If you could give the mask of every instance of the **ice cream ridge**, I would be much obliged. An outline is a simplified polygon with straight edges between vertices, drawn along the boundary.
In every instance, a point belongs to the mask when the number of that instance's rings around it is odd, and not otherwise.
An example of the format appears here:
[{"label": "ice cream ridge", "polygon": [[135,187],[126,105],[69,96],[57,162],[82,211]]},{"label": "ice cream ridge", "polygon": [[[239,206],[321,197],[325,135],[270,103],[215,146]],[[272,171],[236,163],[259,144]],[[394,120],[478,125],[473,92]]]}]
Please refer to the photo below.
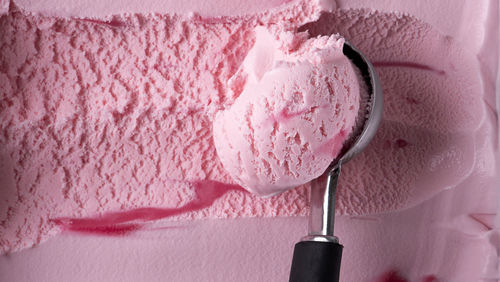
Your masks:
[{"label": "ice cream ridge", "polygon": [[264,28],[258,27],[256,31],[256,40],[237,73],[229,81],[232,97],[237,97],[234,103],[216,114],[213,127],[214,142],[219,157],[224,167],[235,180],[239,184],[251,192],[264,196],[269,196],[306,183],[322,174],[339,152],[344,142],[354,127],[359,107],[360,95],[358,79],[350,62],[342,53],[344,39],[337,35],[326,36],[309,39],[307,33],[295,35],[291,33],[282,33],[279,37],[288,39],[288,45],[276,38]]}]

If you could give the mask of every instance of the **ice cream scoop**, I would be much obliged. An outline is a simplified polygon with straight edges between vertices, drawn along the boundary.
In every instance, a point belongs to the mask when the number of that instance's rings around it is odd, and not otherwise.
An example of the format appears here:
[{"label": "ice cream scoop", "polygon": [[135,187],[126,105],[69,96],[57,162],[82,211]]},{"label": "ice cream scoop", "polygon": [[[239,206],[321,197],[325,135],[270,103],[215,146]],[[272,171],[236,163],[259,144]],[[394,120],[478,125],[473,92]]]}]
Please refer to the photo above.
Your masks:
[{"label": "ice cream scoop", "polygon": [[225,169],[235,182],[254,194],[262,196],[271,196],[294,188],[320,176],[330,164],[332,159],[337,157],[343,145],[355,129],[360,103],[360,78],[356,73],[355,68],[342,51],[344,39],[337,34],[310,38],[305,33],[293,34],[289,32],[282,32],[279,39],[265,28],[260,27],[256,29],[256,41],[244,60],[240,69],[229,81],[233,96],[237,96],[234,102],[216,114],[213,127],[214,144],[219,158]]},{"label": "ice cream scoop", "polygon": [[302,238],[295,246],[290,275],[290,282],[317,281],[339,281],[340,267],[343,246],[339,244],[338,238],[334,236],[335,197],[337,183],[342,165],[364,150],[376,133],[382,116],[383,100],[383,95],[378,76],[374,68],[361,52],[347,42],[343,46],[343,53],[359,70],[366,86],[366,103],[362,103],[360,108],[358,125],[349,139],[344,144],[340,154],[333,160],[325,172],[311,183],[311,204],[308,231],[308,235]]}]

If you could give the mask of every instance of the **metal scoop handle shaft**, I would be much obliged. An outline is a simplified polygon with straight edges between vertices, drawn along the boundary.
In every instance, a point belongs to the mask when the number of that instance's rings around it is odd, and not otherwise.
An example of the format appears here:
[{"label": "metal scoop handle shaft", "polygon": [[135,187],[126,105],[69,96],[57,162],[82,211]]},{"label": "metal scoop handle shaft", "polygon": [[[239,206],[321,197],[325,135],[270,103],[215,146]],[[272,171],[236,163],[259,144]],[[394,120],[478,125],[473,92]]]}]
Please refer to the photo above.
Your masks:
[{"label": "metal scoop handle shaft", "polygon": [[328,173],[323,175],[311,183],[311,206],[309,216],[309,220],[308,235],[302,238],[300,242],[295,245],[289,282],[295,282],[313,281],[318,282],[339,282],[339,277],[343,246],[338,243],[338,239],[334,235],[335,198],[338,179],[341,169],[340,164]]},{"label": "metal scoop handle shaft", "polygon": [[336,193],[338,180],[341,169],[340,163],[328,173],[314,180],[311,184],[311,193],[308,232],[308,236],[302,238],[302,241],[332,241],[336,242],[338,241],[334,234],[335,205],[336,201]]}]

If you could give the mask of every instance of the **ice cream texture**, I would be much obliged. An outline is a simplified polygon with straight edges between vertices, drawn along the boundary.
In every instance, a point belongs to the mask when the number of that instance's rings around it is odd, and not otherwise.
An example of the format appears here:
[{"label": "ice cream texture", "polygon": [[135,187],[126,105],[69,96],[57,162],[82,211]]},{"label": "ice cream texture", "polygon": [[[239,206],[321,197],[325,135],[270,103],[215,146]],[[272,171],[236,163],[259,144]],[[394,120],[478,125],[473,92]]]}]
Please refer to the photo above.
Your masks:
[{"label": "ice cream texture", "polygon": [[[286,280],[293,242],[305,234],[305,222],[301,216],[307,215],[308,184],[267,199],[258,198],[240,187],[220,161],[212,130],[218,112],[236,105],[238,98],[228,82],[237,74],[255,44],[258,25],[274,34],[307,33],[310,39],[339,33],[366,54],[380,75],[386,101],[381,129],[366,151],[344,166],[339,185],[336,231],[347,251],[341,276],[346,281],[370,281],[392,270],[414,282],[431,275],[443,281],[487,281],[498,278],[498,230],[495,223],[498,175],[498,130],[494,83],[497,73],[498,39],[490,25],[498,23],[498,1],[453,2],[446,23],[414,2],[386,1],[337,1],[334,11],[315,1],[233,1],[211,7],[174,3],[172,8],[160,8],[168,1],[141,0],[141,4],[98,1],[86,7],[70,0],[62,6],[55,1],[0,1],[0,103],[0,250],[13,254],[0,257],[0,280],[28,281],[45,276],[75,278],[73,270],[83,271],[82,280],[98,280],[89,276],[123,277],[108,265],[135,266],[122,276],[136,281],[145,268],[152,279],[172,275],[172,281],[233,278],[237,281]],[[27,249],[67,230],[100,236],[61,235],[34,249]],[[228,253],[249,265],[244,271],[227,264]],[[159,246],[158,259],[169,253],[165,268],[162,259],[151,261],[152,245]],[[92,248],[94,239],[108,247],[106,256]],[[64,252],[75,246],[82,248],[73,257]],[[203,253],[188,248],[194,240]],[[128,250],[140,257],[131,263]],[[195,220],[232,217],[236,220]],[[427,4],[441,7],[445,1]],[[187,272],[186,261],[194,263]],[[169,228],[178,223],[186,228]],[[376,10],[352,8],[368,6]]]},{"label": "ice cream texture", "polygon": [[343,55],[342,48],[345,40],[337,35],[325,36],[307,40],[307,33],[298,34],[303,38],[296,38],[291,34],[287,34],[289,38],[287,46],[280,46],[279,41],[263,28],[257,28],[255,43],[244,60],[240,69],[230,80],[229,84],[234,96],[238,97],[232,105],[216,114],[213,124],[214,143],[221,163],[237,183],[251,192],[264,196],[276,194],[306,183],[322,174],[339,153],[344,142],[350,134],[355,124],[359,108],[360,94],[358,78],[348,58]]},{"label": "ice cream texture", "polygon": [[[221,163],[215,148],[212,131],[215,114],[222,109],[239,104],[228,83],[238,71],[255,42],[255,28],[259,26],[284,35],[319,17],[321,9],[318,3],[305,1],[283,6],[241,19],[208,19],[195,15],[130,15],[100,21],[28,15],[15,7],[2,18],[2,109],[1,113],[2,195],[2,250],[13,250],[39,242],[58,232],[57,219],[89,217],[110,212],[128,211],[143,207],[176,208],[199,199],[199,191],[209,191],[212,183],[236,184]],[[303,26],[312,35],[339,33],[350,39],[371,57],[378,51],[374,64],[379,66],[387,101],[380,132],[367,151],[345,167],[339,190],[339,213],[363,214],[393,210],[416,204],[443,189],[460,183],[472,172],[476,153],[474,132],[480,129],[486,114],[483,100],[466,89],[481,89],[479,74],[473,71],[473,62],[466,52],[424,24],[407,17],[376,14],[370,17],[374,27],[365,34],[341,27],[358,26],[359,21],[353,13],[336,16],[326,14],[310,27]],[[261,199],[234,189],[223,193],[202,211],[179,214],[178,218],[305,215],[307,211],[307,185],[278,197]],[[386,25],[396,25],[405,32],[386,31]],[[377,32],[388,34],[383,40],[370,40]],[[406,48],[401,49],[400,34],[404,34]],[[425,42],[443,42],[433,49]],[[455,61],[461,61],[462,68],[456,69]],[[337,23],[337,18],[343,20],[351,25]],[[328,27],[340,30],[320,30]],[[404,50],[421,50],[412,53]]]}]

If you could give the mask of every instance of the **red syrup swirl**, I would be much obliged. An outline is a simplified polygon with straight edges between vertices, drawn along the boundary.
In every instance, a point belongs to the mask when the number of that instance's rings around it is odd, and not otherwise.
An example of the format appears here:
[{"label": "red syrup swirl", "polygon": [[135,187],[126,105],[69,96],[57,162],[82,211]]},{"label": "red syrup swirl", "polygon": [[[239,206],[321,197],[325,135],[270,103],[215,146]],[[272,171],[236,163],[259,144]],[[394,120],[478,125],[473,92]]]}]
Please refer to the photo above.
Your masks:
[{"label": "red syrup swirl", "polygon": [[108,21],[91,19],[82,18],[80,19],[76,18],[76,20],[86,22],[91,23],[108,26],[114,28],[121,28],[126,26],[126,24],[125,23],[114,18]]},{"label": "red syrup swirl", "polygon": [[439,75],[444,75],[447,73],[443,70],[440,70],[432,67],[428,65],[420,64],[412,62],[398,61],[374,61],[373,64],[374,67],[397,67],[410,68],[434,72]]},{"label": "red syrup swirl", "polygon": [[[409,280],[401,276],[400,275],[397,271],[392,270],[386,272],[379,277],[374,281],[379,282],[409,282]],[[439,280],[433,275],[428,275],[423,277],[420,281],[423,282],[438,282]]]},{"label": "red syrup swirl", "polygon": [[120,236],[127,235],[142,228],[145,222],[166,218],[203,209],[209,207],[218,199],[230,191],[239,191],[246,192],[241,186],[222,183],[215,181],[201,181],[193,183],[196,195],[195,198],[183,206],[175,208],[155,208],[147,207],[124,211],[106,213],[101,216],[84,218],[67,218],[65,217],[50,219],[64,231],[69,231],[90,234],[109,236]]}]

